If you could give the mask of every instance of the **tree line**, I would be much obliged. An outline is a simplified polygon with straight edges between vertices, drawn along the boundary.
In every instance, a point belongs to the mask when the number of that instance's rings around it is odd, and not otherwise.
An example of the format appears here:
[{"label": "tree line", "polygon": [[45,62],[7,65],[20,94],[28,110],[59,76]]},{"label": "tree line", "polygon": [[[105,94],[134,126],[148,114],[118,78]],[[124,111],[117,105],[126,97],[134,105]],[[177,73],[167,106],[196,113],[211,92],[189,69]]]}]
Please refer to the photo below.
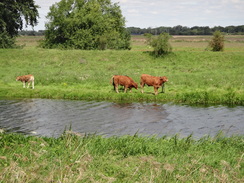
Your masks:
[{"label": "tree line", "polygon": [[45,30],[37,30],[39,31],[31,30],[21,30],[20,32],[19,30],[19,35],[24,36],[43,36],[45,32]]},{"label": "tree line", "polygon": [[147,28],[129,27],[126,29],[133,35],[141,35],[147,33],[149,33],[153,35],[158,35],[162,33],[167,33],[171,35],[214,35],[212,34],[216,31],[219,31],[226,34],[237,35],[244,35],[244,25],[236,26],[228,26],[224,27],[220,26],[216,26],[212,28],[211,28],[208,26],[196,26],[190,27],[178,25],[177,26],[171,27],[165,27],[163,26],[155,28],[150,28],[152,27]]},{"label": "tree line", "polygon": [[[244,35],[244,25],[236,26],[225,26],[227,27],[217,26],[211,28],[208,26],[199,26],[189,27],[178,25],[179,26],[169,27],[163,27],[163,26],[155,28],[144,28],[132,27],[128,27],[127,30],[133,35],[141,35],[147,33],[149,33],[153,35],[159,35],[162,33],[167,33],[171,35],[213,35],[214,31],[219,31],[226,34],[235,35]],[[44,35],[45,31],[46,30],[37,30],[39,31],[31,30],[23,30],[19,32],[19,35],[39,36],[40,36]]]}]

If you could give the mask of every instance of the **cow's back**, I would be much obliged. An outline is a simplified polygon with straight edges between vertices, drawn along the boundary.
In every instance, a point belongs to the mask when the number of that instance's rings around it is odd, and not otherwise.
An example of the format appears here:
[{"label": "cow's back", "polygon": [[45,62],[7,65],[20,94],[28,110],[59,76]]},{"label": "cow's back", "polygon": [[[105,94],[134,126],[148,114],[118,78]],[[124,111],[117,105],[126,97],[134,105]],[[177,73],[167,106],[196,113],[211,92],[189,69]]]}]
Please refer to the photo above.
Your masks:
[{"label": "cow's back", "polygon": [[128,76],[122,75],[115,75],[112,77],[114,88],[115,89],[117,93],[119,93],[118,90],[118,85],[124,86],[124,91],[126,94],[126,91],[129,87],[130,90],[130,92],[133,87],[137,89],[138,87],[137,83],[134,82],[133,79]]},{"label": "cow's back", "polygon": [[23,81],[27,82],[32,81],[34,81],[34,76],[32,75],[23,75],[25,76],[21,76],[23,77]]},{"label": "cow's back", "polygon": [[24,76],[19,76],[15,79],[18,81],[26,82],[33,81],[34,81],[34,76],[32,75],[22,75]]},{"label": "cow's back", "polygon": [[154,82],[157,82],[157,77],[146,74],[142,74],[141,77],[141,82],[142,82],[150,86],[152,86],[156,83]]},{"label": "cow's back", "polygon": [[115,75],[114,74],[113,79],[114,84],[122,85],[125,86],[123,85],[128,85],[130,81],[129,77],[127,76],[119,75]]}]

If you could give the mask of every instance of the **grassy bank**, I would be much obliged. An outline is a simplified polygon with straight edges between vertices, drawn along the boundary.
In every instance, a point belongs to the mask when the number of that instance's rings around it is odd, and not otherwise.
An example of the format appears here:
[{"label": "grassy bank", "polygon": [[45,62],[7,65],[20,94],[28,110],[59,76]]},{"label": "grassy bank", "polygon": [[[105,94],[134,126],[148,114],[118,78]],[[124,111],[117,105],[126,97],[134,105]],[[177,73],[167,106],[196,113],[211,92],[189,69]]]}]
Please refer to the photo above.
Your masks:
[{"label": "grassy bank", "polygon": [[[139,39],[135,37],[132,41],[132,50],[128,51],[119,51],[109,50],[103,51],[63,50],[51,50],[36,48],[33,40],[23,49],[0,49],[0,56],[1,60],[0,65],[0,97],[17,98],[54,98],[100,100],[127,101],[147,101],[192,103],[211,104],[229,104],[244,105],[244,80],[243,76],[244,64],[244,50],[239,50],[242,48],[232,46],[234,51],[230,49],[224,52],[217,52],[203,51],[206,47],[202,45],[201,50],[194,45],[199,41],[175,40],[171,40],[175,51],[170,55],[160,58],[153,58],[146,50],[151,50]],[[141,94],[139,89],[127,94],[122,93],[116,94],[110,84],[110,80],[113,75],[117,74],[131,76],[138,84],[140,81],[140,75],[143,73],[159,76],[165,75],[170,79],[166,86],[166,93],[161,93],[157,96],[153,96],[153,87],[145,87],[145,93]],[[33,74],[35,77],[35,90],[23,89],[21,83],[15,81],[16,75]],[[188,47],[182,47],[183,43],[187,44],[191,43],[192,50]],[[232,44],[244,44],[241,40],[238,42],[229,42]],[[177,46],[178,43],[182,44]]]},{"label": "grassy bank", "polygon": [[0,182],[83,182],[243,182],[244,173],[243,140],[242,136],[224,137],[219,134],[213,138],[206,137],[199,140],[193,140],[190,136],[181,140],[177,136],[169,138],[163,137],[164,138],[129,136],[104,138],[100,136],[91,135],[81,136],[73,132],[68,132],[59,138],[42,138],[17,134],[0,133]]}]

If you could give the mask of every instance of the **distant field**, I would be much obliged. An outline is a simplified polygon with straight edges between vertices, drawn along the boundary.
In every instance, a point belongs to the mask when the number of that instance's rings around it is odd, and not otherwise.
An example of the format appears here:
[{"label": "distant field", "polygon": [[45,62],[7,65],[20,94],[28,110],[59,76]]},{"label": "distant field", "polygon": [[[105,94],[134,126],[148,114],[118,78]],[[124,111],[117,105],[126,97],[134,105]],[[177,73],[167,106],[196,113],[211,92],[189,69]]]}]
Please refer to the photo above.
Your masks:
[{"label": "distant field", "polygon": [[[211,40],[212,36],[185,36],[181,35],[183,36],[173,36],[170,40],[170,42],[173,48],[173,51],[180,51],[184,50],[191,51],[205,51],[208,45],[208,42]],[[226,36],[225,37],[225,51],[244,51],[244,35],[228,35]],[[150,47],[146,45],[145,41],[146,41],[145,37],[142,35],[133,35],[131,40],[132,42],[132,50],[151,50]]]},{"label": "distant field", "polygon": [[17,41],[17,44],[20,45],[24,45],[26,47],[34,47],[38,46],[38,41],[43,40],[44,38],[44,36],[19,36],[16,41]]},{"label": "distant field", "polygon": [[[207,48],[209,40],[210,41],[212,37],[213,36],[185,36],[182,35],[178,36],[173,36],[170,40],[170,42],[172,46],[174,51],[179,51],[183,50],[192,51],[203,51]],[[225,37],[225,51],[244,51],[244,35],[228,35],[226,36]],[[152,50],[146,43],[146,38],[142,35],[132,35],[131,40],[132,50],[137,51],[143,51]],[[33,47],[38,46],[38,41],[43,40],[45,36],[21,36],[17,38],[17,44],[20,45],[25,45],[25,47]]]}]

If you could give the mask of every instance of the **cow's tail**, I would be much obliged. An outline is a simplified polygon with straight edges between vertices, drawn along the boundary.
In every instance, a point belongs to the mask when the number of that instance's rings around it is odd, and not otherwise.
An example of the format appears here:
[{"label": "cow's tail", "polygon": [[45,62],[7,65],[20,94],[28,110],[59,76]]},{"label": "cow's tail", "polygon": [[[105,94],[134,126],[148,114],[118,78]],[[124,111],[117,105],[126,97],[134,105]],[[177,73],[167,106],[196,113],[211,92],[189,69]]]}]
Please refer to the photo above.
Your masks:
[{"label": "cow's tail", "polygon": [[114,76],[112,76],[112,78],[110,80],[110,84],[113,85],[114,85]]}]

